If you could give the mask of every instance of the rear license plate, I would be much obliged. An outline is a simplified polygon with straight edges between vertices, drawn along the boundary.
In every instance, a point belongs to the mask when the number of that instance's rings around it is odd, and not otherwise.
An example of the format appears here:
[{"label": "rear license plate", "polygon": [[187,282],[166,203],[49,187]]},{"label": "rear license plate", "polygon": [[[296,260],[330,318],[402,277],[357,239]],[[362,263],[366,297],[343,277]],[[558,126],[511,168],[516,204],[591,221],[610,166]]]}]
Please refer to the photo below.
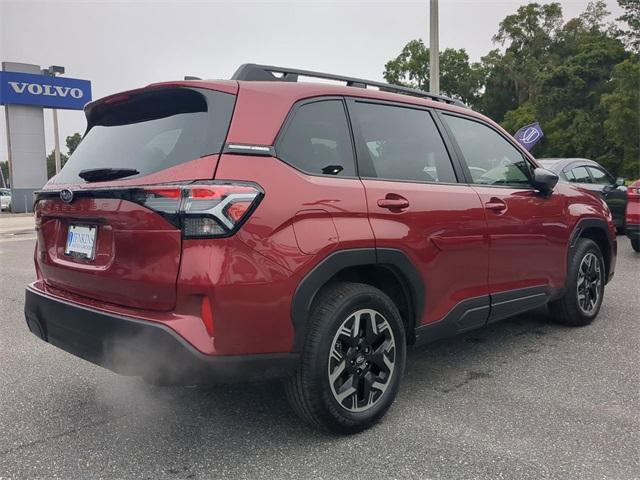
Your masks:
[{"label": "rear license plate", "polygon": [[97,226],[86,226],[74,225],[70,224],[68,229],[68,233],[66,242],[65,253],[67,255],[85,259],[93,259],[95,254],[95,247],[97,231]]}]

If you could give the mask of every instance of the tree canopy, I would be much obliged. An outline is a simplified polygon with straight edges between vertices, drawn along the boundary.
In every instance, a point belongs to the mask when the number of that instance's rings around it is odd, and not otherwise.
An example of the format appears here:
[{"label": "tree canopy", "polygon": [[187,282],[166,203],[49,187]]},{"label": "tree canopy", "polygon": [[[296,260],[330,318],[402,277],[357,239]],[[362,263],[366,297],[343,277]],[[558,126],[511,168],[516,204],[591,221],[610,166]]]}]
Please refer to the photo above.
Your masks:
[{"label": "tree canopy", "polygon": [[[585,157],[601,162],[614,174],[640,178],[640,63],[640,0],[618,0],[625,13],[614,23],[608,21],[610,15],[603,0],[590,2],[582,15],[565,21],[560,3],[530,3],[520,7],[501,21],[493,40],[499,47],[487,53],[479,63],[471,63],[465,50],[445,49],[440,55],[442,93],[458,98],[501,124],[512,133],[527,124],[538,120],[546,136],[533,152],[539,157]],[[385,65],[384,77],[389,82],[427,89],[429,81],[429,51],[420,40],[411,40],[397,57]]]},{"label": "tree canopy", "polygon": [[[61,151],[60,154],[61,168],[65,164],[68,159],[75,150],[80,143],[82,139],[82,137],[80,133],[77,132],[72,135],[67,136],[65,142],[67,149],[67,155]],[[47,175],[50,179],[55,173],[55,153],[53,150],[47,157]]]}]

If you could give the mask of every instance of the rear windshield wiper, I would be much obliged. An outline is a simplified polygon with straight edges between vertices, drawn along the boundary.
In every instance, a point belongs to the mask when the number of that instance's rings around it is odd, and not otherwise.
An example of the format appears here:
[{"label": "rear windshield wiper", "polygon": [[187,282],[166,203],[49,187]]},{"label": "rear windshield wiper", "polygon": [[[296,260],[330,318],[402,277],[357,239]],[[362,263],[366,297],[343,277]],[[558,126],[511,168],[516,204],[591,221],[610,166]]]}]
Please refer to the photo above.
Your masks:
[{"label": "rear windshield wiper", "polygon": [[79,177],[88,182],[102,181],[113,180],[139,174],[138,170],[131,168],[95,168],[93,169],[87,169],[81,170],[78,174]]}]

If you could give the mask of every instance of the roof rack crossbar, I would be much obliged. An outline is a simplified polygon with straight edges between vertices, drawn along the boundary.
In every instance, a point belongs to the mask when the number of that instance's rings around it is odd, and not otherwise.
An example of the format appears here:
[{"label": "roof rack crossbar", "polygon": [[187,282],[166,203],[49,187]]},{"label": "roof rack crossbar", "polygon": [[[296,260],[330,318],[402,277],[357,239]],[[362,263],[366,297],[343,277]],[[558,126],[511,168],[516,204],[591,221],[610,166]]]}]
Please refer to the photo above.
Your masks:
[{"label": "roof rack crossbar", "polygon": [[370,86],[379,88],[381,91],[404,94],[429,99],[463,107],[467,107],[464,103],[458,100],[445,96],[432,93],[417,89],[380,82],[326,73],[297,69],[274,66],[262,65],[247,63],[240,66],[236,71],[231,78],[232,80],[249,81],[274,81],[297,82],[299,76],[345,82],[347,86],[359,88],[366,88]]}]

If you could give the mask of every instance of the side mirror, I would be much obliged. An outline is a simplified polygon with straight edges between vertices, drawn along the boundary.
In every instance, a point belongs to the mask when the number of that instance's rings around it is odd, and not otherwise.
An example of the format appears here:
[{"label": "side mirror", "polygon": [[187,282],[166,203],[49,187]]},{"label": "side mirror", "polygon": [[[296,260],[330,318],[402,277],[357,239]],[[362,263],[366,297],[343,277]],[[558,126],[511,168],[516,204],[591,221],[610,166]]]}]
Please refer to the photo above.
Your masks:
[{"label": "side mirror", "polygon": [[534,173],[533,183],[535,188],[541,192],[547,194],[551,192],[556,185],[559,179],[558,175],[546,169],[538,167],[539,168],[535,168]]},{"label": "side mirror", "polygon": [[621,177],[619,177],[616,179],[615,186],[617,187],[624,186],[625,183],[625,179]]}]

